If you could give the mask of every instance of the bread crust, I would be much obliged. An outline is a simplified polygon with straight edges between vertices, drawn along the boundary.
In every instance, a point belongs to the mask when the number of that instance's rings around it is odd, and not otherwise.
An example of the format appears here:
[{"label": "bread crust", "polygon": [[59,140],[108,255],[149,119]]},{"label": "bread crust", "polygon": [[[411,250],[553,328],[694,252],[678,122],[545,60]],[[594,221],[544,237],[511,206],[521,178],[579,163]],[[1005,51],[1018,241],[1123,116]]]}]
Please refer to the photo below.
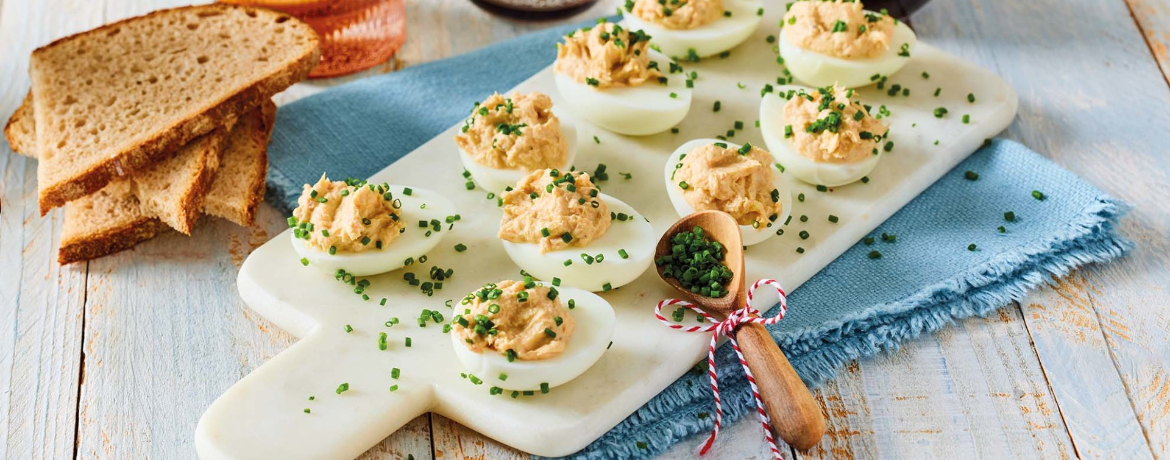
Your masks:
[{"label": "bread crust", "polygon": [[[244,86],[223,100],[198,109],[198,114],[157,130],[154,135],[65,181],[41,188],[38,201],[41,215],[72,200],[94,193],[116,178],[130,174],[165,157],[196,137],[205,134],[221,124],[225,117],[236,117],[268,100],[275,94],[305,78],[320,58],[319,39],[308,25],[285,14],[261,8],[213,4],[160,10],[134,18],[130,18],[57,40],[33,52],[33,58],[47,48],[72,40],[78,40],[94,34],[99,34],[130,21],[139,20],[180,10],[226,11],[232,9],[267,12],[279,18],[291,18],[286,22],[302,26],[312,39],[308,51],[276,72]],[[34,84],[33,99],[37,98]],[[30,72],[36,73],[35,64]]]},{"label": "bread crust", "polygon": [[276,105],[270,100],[262,105],[262,120],[264,127],[261,131],[256,133],[257,141],[263,146],[258,155],[261,171],[257,176],[255,181],[249,189],[251,193],[239,223],[243,225],[250,226],[254,224],[256,209],[265,196],[267,168],[268,164],[267,147],[275,121]]},{"label": "bread crust", "polygon": [[219,165],[219,158],[226,146],[227,133],[236,122],[231,119],[230,124],[222,125],[208,134],[210,143],[208,147],[212,152],[208,155],[202,155],[198,175],[186,192],[184,198],[180,204],[180,211],[181,221],[167,224],[186,235],[190,234],[195,223],[202,214],[204,199],[210,187]]},{"label": "bread crust", "polygon": [[35,158],[35,125],[33,121],[32,104],[33,104],[31,91],[26,95],[21,104],[14,112],[5,125],[4,134],[13,151],[24,156]]},{"label": "bread crust", "polygon": [[78,240],[62,241],[58,253],[58,263],[62,265],[89,260],[122,251],[130,248],[141,242],[152,238],[162,232],[166,231],[169,227],[158,219],[149,217],[143,217],[137,220]]}]

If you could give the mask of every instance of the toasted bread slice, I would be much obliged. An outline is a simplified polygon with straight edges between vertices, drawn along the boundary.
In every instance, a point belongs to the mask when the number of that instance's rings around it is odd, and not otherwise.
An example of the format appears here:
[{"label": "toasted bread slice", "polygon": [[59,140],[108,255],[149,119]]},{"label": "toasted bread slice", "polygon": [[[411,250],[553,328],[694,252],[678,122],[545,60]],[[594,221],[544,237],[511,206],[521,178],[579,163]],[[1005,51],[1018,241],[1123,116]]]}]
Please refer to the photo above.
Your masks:
[{"label": "toasted bread slice", "polygon": [[[158,198],[159,187],[141,185],[130,190],[142,202],[156,202],[154,215],[161,218],[177,230],[189,234],[189,228],[197,216],[191,216],[190,211],[199,209],[197,199],[201,197],[205,213],[223,218],[243,226],[250,226],[254,221],[254,212],[263,195],[267,169],[267,144],[274,121],[276,106],[270,99],[244,116],[228,134],[219,161],[223,174],[208,171],[208,177],[212,177],[212,184],[204,185],[193,176],[187,181],[180,174],[164,179],[157,179],[158,173],[144,172],[141,178],[124,179],[155,184],[177,184],[188,189],[188,193],[178,194],[170,193]],[[30,93],[8,122],[4,133],[16,153],[35,158],[35,125]],[[169,162],[178,162],[173,157],[151,167],[174,171],[179,169],[164,167]],[[203,157],[178,155],[177,158],[187,158],[192,166]],[[171,214],[169,219],[162,216],[169,209],[179,211]],[[204,160],[210,165],[214,158],[209,157]],[[189,222],[185,227],[177,222]],[[206,190],[206,196],[202,195],[201,190]]]},{"label": "toasted bread slice", "polygon": [[[152,214],[133,193],[127,182],[118,181],[95,193],[66,204],[58,261],[62,264],[88,260],[127,249],[166,230],[168,226]],[[213,212],[241,225],[250,225],[265,188],[264,181],[267,166],[266,145],[275,106],[268,102],[263,108],[257,109],[241,118],[228,136],[221,163],[212,182],[206,203],[208,214]]]},{"label": "toasted bread slice", "polygon": [[[235,123],[233,116],[220,127],[188,143],[168,157],[144,169],[133,176],[113,181],[110,185],[126,188],[145,207],[147,214],[157,217],[164,223],[185,234],[190,234],[192,227],[202,212],[203,204],[218,166],[230,130]],[[33,144],[29,139],[35,135],[34,111],[30,94],[16,111],[6,127],[6,136],[13,147],[26,149]]]},{"label": "toasted bread slice", "polygon": [[33,114],[32,95],[30,91],[5,125],[4,133],[13,151],[22,155],[36,158],[35,135],[35,123]]},{"label": "toasted bread slice", "polygon": [[58,263],[65,264],[88,260],[124,250],[153,237],[169,228],[162,221],[144,212],[140,203],[126,188],[113,184],[97,192],[70,203],[65,209],[59,248]]},{"label": "toasted bread slice", "polygon": [[318,37],[308,25],[283,13],[264,9],[220,4],[212,4],[163,10],[118,22],[56,41],[33,52],[30,60],[38,165],[39,205],[42,215],[52,208],[97,191],[119,177],[130,175],[160,160],[183,145],[221,125],[223,119],[243,114],[307,75],[319,58]]},{"label": "toasted bread slice", "polygon": [[195,222],[202,213],[204,201],[215,175],[232,123],[218,128],[188,143],[171,156],[148,167],[131,177],[112,182],[128,182],[131,186],[131,194],[139,200],[147,213],[156,217],[175,230],[189,235]]},{"label": "toasted bread slice", "polygon": [[275,117],[276,105],[270,101],[266,101],[261,107],[248,114],[240,120],[230,134],[227,141],[228,145],[221,158],[219,169],[204,200],[204,213],[221,217],[243,226],[249,226],[253,223],[257,206],[264,196],[267,167],[267,147]]}]

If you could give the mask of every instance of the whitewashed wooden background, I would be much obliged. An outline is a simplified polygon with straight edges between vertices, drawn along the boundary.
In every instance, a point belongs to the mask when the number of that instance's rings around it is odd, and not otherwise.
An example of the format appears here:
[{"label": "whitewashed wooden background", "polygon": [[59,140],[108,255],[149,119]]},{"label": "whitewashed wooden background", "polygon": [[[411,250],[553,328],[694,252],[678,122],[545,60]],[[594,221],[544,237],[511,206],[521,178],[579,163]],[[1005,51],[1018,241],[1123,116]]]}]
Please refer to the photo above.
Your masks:
[{"label": "whitewashed wooden background", "polygon": [[[1123,261],[1084,269],[989,318],[965,320],[938,334],[909,342],[896,352],[855,362],[816,394],[829,420],[829,432],[820,446],[795,458],[944,458],[972,454],[984,458],[1170,458],[1170,198],[1170,91],[1166,77],[1170,70],[1170,3],[1164,0],[936,0],[911,19],[920,38],[999,73],[1018,89],[1021,100],[1018,118],[1006,133],[1136,207],[1121,227],[1139,246]],[[226,388],[293,342],[293,338],[244,308],[234,288],[235,273],[247,253],[284,228],[284,218],[266,206],[252,229],[208,219],[189,237],[170,233],[122,254],[64,268],[55,264],[61,212],[37,216],[35,162],[16,155],[0,144],[0,459],[194,459],[193,432],[198,416]],[[0,15],[0,116],[7,118],[27,91],[27,54],[34,48],[62,36],[183,0],[2,0]],[[554,24],[611,13],[618,0],[604,0],[579,15],[559,21],[525,22],[493,17],[465,0],[407,0],[409,39],[397,58],[373,72],[383,72],[455,54]],[[367,453],[364,459],[483,459],[527,457],[434,414],[420,417]],[[753,423],[739,423],[726,430],[715,458],[767,458]],[[285,102],[336,82],[301,84],[281,97]],[[689,459],[696,440],[679,445],[663,457]]]}]

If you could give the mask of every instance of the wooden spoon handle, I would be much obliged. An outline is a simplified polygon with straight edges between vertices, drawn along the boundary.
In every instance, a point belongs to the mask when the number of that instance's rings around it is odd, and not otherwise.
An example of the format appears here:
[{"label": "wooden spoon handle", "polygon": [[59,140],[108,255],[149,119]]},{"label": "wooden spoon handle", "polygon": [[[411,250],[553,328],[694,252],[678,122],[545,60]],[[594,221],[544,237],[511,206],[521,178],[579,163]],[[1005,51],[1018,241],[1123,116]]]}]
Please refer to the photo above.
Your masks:
[{"label": "wooden spoon handle", "polygon": [[759,392],[777,435],[791,446],[799,450],[806,450],[818,444],[825,431],[825,421],[820,408],[805,385],[763,325],[750,322],[740,327],[736,334],[741,350],[756,380]]}]

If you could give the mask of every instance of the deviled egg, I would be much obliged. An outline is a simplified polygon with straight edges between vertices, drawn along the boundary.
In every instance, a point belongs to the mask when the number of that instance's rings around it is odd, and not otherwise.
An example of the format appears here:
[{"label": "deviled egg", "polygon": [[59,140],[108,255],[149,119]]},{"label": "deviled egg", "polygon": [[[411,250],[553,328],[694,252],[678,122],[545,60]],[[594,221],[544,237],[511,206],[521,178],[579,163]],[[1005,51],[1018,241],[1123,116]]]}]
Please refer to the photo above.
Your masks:
[{"label": "deviled egg", "polygon": [[582,289],[539,285],[529,277],[522,281],[507,280],[487,285],[469,294],[456,306],[450,334],[456,356],[467,372],[495,388],[522,391],[535,390],[544,391],[568,382],[583,373],[599,360],[611,341],[615,326],[615,314],[610,305],[600,297]]},{"label": "deviled egg", "polygon": [[289,222],[293,249],[302,257],[301,263],[310,267],[335,272],[340,269],[354,276],[362,276],[388,272],[405,266],[407,262],[425,254],[438,244],[446,230],[446,224],[457,219],[454,205],[440,194],[424,189],[385,184],[377,185],[361,180],[331,181],[323,175],[315,185],[306,185]]},{"label": "deviled egg", "polygon": [[771,154],[750,144],[738,145],[714,139],[697,139],[683,144],[671,155],[666,164],[664,174],[666,190],[672,204],[681,217],[702,210],[718,210],[728,213],[739,222],[744,246],[757,244],[776,234],[776,228],[783,224],[791,212],[791,196],[786,178],[775,168]]},{"label": "deviled egg", "polygon": [[631,135],[648,135],[664,131],[678,124],[688,114],[693,91],[687,87],[680,67],[664,55],[648,48],[650,37],[641,31],[631,31],[617,24],[603,22],[594,27],[576,31],[564,36],[564,43],[558,43],[554,80],[561,95],[576,113],[595,125],[617,133]]},{"label": "deviled egg", "polygon": [[909,59],[916,42],[916,35],[906,24],[891,17],[883,12],[877,13],[863,10],[862,2],[841,0],[824,1],[816,0],[799,0],[792,4],[782,20],[779,38],[779,51],[787,67],[797,79],[812,86],[842,85],[848,88],[862,87],[874,83],[882,76],[890,76],[902,68]]},{"label": "deviled egg", "polygon": [[745,41],[757,28],[761,20],[762,3],[752,0],[628,0],[622,13],[625,22],[630,28],[643,30],[652,37],[651,43],[663,53],[675,59],[695,60],[728,51]]},{"label": "deviled egg", "polygon": [[627,204],[613,197],[600,193],[586,173],[543,170],[533,172],[500,195],[503,212],[499,232],[505,251],[517,265],[531,275],[556,285],[570,286],[593,291],[607,291],[629,283],[642,274],[651,263],[656,243],[653,229],[648,221]]},{"label": "deviled egg", "polygon": [[455,138],[462,162],[476,184],[490,192],[498,192],[518,181],[530,171],[544,168],[568,169],[574,160],[577,147],[576,127],[566,119],[557,116],[550,96],[537,92],[527,94],[513,93],[510,97],[494,94],[476,105]]},{"label": "deviled egg", "polygon": [[845,185],[860,179],[872,171],[881,157],[879,145],[885,138],[889,128],[884,122],[873,117],[869,107],[853,99],[854,91],[837,86],[822,87],[816,90],[790,85],[778,87],[776,93],[766,95],[761,102],[759,121],[762,135],[772,154],[785,170],[804,182],[816,185],[833,186]]}]

